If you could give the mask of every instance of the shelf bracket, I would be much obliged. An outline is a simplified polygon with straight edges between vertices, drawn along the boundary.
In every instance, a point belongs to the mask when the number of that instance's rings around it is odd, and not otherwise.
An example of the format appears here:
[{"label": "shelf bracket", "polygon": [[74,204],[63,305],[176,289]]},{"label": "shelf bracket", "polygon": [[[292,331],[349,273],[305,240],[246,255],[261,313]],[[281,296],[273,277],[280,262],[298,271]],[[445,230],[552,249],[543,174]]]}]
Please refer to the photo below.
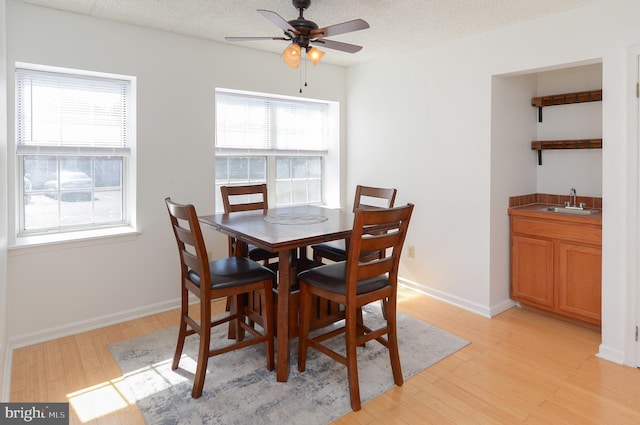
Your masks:
[{"label": "shelf bracket", "polygon": [[537,149],[538,164],[540,167],[542,164],[542,150],[539,149],[538,151]]},{"label": "shelf bracket", "polygon": [[543,122],[542,114],[543,108],[541,105],[539,108],[538,106],[538,121],[539,123]]}]

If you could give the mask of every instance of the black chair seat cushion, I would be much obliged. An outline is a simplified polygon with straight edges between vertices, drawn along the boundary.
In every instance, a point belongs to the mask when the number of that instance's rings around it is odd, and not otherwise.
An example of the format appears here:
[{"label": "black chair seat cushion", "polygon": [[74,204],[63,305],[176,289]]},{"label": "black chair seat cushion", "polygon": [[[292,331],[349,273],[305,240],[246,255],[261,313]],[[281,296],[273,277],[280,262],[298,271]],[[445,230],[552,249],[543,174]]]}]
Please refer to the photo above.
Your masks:
[{"label": "black chair seat cushion", "polygon": [[346,242],[343,238],[342,240],[331,241],[326,243],[316,244],[318,245],[312,245],[312,249],[316,251],[333,254],[333,256],[340,256],[346,259],[347,254],[346,251]]},{"label": "black chair seat cushion", "polygon": [[[346,240],[338,240],[311,246],[313,250],[322,257],[332,259],[335,261],[347,260],[346,244]],[[379,251],[375,251],[371,252],[365,252],[361,253],[361,260],[366,261],[372,261],[379,257]]]},{"label": "black chair seat cushion", "polygon": [[[220,289],[243,285],[266,279],[270,279],[275,280],[275,273],[271,270],[245,257],[230,257],[212,261],[209,264],[211,277],[212,289]],[[188,278],[198,286],[200,283],[200,275],[191,269],[188,273]]]},{"label": "black chair seat cushion", "polygon": [[[346,261],[325,265],[313,268],[303,272],[298,275],[299,280],[303,280],[311,285],[337,294],[346,295]],[[357,282],[357,294],[362,294],[374,291],[383,288],[388,285],[388,277],[385,274]]]},{"label": "black chair seat cushion", "polygon": [[248,245],[249,258],[255,261],[262,261],[274,258],[278,258],[278,254],[276,251],[275,253],[261,248],[259,248],[253,245]]}]

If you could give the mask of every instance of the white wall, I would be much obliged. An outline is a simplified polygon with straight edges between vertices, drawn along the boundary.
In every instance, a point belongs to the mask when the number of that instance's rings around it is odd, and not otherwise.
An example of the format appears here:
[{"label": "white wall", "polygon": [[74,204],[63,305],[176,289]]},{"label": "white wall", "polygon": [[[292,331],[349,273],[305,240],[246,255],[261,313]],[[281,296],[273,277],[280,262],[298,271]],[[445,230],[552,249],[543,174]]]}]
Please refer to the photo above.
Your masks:
[{"label": "white wall", "polygon": [[[7,178],[1,178],[0,181],[0,401],[8,400],[8,382],[5,382],[5,367],[8,354],[7,347],[8,333],[7,316],[7,209],[2,205],[7,205]],[[6,110],[6,42],[4,31],[0,31],[0,170],[7,170],[7,133]],[[0,2],[0,28],[5,27],[6,21],[6,11],[5,2]]]},{"label": "white wall", "polygon": [[[221,87],[297,96],[299,73],[284,66],[278,55],[235,46],[207,41],[18,3],[10,0],[7,4],[7,26],[8,82],[14,81],[13,65],[16,61],[137,76],[137,204],[139,236],[115,238],[10,250],[8,261],[9,337],[14,344],[19,345],[177,306],[179,273],[175,243],[170,228],[164,199],[167,195],[179,202],[193,202],[201,214],[214,212],[214,88]],[[308,83],[301,96],[345,102],[346,72],[344,68],[325,64],[308,70]],[[226,238],[214,231],[205,231],[209,248],[218,256],[226,255]],[[7,173],[11,197],[16,165],[10,161]],[[9,132],[13,126],[13,105],[9,103]],[[13,99],[13,84],[9,84],[9,99]],[[14,211],[9,211],[9,220],[15,220]]]},{"label": "white wall", "polygon": [[[542,165],[537,167],[537,192],[568,195],[571,188],[575,188],[579,196],[602,197],[602,149],[586,149],[584,150],[550,150],[542,152]],[[543,122],[537,124],[537,140],[584,139],[602,137],[602,102],[585,103],[555,106],[543,108]],[[558,70],[544,72],[537,74],[538,79],[536,96],[600,89],[602,85],[602,64],[569,67]]]},{"label": "white wall", "polygon": [[510,196],[536,193],[537,158],[530,148],[530,142],[536,138],[536,114],[530,106],[530,99],[536,91],[536,75],[523,75],[525,76],[492,77],[491,122],[491,204],[490,223],[491,229],[490,244],[491,260],[489,305],[491,315],[496,314],[513,305],[509,298],[510,281],[509,268],[510,257],[509,232],[509,219],[505,212],[509,205],[507,200]]},{"label": "white wall", "polygon": [[[625,227],[632,211],[624,195],[632,181],[624,158],[631,144],[627,136],[626,100],[635,93],[627,92],[626,47],[640,43],[640,3],[629,0],[605,0],[600,3],[497,30],[441,44],[419,51],[350,68],[348,84],[349,107],[347,187],[364,182],[381,182],[398,187],[398,203],[410,201],[416,204],[407,243],[415,246],[416,258],[403,261],[404,275],[429,293],[490,316],[493,307],[508,304],[504,267],[506,259],[490,261],[490,253],[507,253],[508,238],[499,232],[492,234],[490,227],[506,221],[506,198],[503,207],[494,207],[498,196],[492,193],[492,179],[521,179],[520,172],[508,173],[508,165],[502,165],[492,176],[492,76],[540,71],[568,64],[602,62],[602,134],[604,146],[602,153],[602,195],[605,200],[603,219],[603,314],[601,356],[618,362],[629,361],[625,346],[629,323],[624,301],[631,285],[625,262],[628,237]],[[365,151],[386,153],[377,158],[367,157],[370,161],[355,161]],[[527,165],[522,171],[528,176],[533,170]],[[532,129],[526,125],[527,139]],[[499,139],[495,141],[501,146],[506,142]],[[504,192],[506,185],[495,186]]]},{"label": "white wall", "polygon": [[490,131],[490,76],[485,59],[471,50],[463,57],[448,43],[427,50],[351,68],[349,74],[347,169],[347,187],[363,184],[380,184],[398,188],[397,205],[412,201],[416,205],[406,243],[415,246],[415,259],[404,259],[402,276],[428,289],[430,293],[488,316],[489,227],[490,145],[482,140]]}]

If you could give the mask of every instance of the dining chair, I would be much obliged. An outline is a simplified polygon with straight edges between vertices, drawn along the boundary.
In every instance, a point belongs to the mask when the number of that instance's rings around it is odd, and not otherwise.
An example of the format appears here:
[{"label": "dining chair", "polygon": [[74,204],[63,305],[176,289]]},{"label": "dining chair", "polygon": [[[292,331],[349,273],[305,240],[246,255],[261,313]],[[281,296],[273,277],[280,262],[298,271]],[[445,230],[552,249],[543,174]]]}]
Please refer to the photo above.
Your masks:
[{"label": "dining chair", "polygon": [[[268,208],[268,193],[266,184],[254,184],[252,185],[228,186],[222,186],[221,189],[222,200],[225,214],[229,214],[234,212],[260,210],[266,212]],[[277,263],[270,265],[270,259],[278,259],[278,253],[272,252],[250,245],[248,247],[248,257],[255,261],[261,261],[270,268],[277,270]],[[228,236],[229,250],[229,256],[234,256],[237,243],[235,238]]]},{"label": "dining chair", "polygon": [[[397,190],[393,188],[381,188],[357,185],[353,207],[354,212],[360,208],[393,208]],[[347,254],[347,241],[343,239],[341,240],[312,245],[312,257],[314,261],[321,263],[324,258],[335,262],[346,260]],[[368,257],[377,254],[367,253]]]},{"label": "dining chair", "polygon": [[[228,186],[221,186],[221,192],[225,215],[226,214],[243,211],[250,211],[261,210],[265,213],[268,209],[268,193],[266,184],[254,184],[252,185]],[[278,259],[279,254],[249,244],[247,248],[249,258],[255,261],[262,261],[265,266],[275,271],[278,271],[278,262],[271,262],[272,259]],[[334,310],[338,307],[334,307],[331,311],[332,306],[326,305],[327,313],[323,314],[324,310],[318,309],[318,316],[326,320],[330,317],[335,317]],[[288,320],[293,324],[292,329],[297,329],[297,324],[298,320],[297,307],[292,309]],[[229,236],[229,256],[236,255],[235,251],[237,242],[235,238]],[[251,307],[260,303],[259,297],[259,293],[254,293],[247,301]],[[298,255],[298,259],[306,258],[306,248],[301,248]],[[233,308],[234,303],[234,299],[228,299],[227,305],[227,309]],[[274,288],[275,295],[274,302],[277,302],[277,289]],[[235,334],[232,328],[228,336],[232,337]],[[300,264],[306,264],[306,263],[295,261],[296,267]],[[277,309],[274,317],[277,319]],[[291,288],[294,293],[296,288]],[[334,313],[334,315],[329,315],[329,313]]]},{"label": "dining chair", "polygon": [[[353,207],[354,212],[358,209],[362,208],[367,209],[386,208],[390,208],[394,206],[397,189],[393,188],[382,188],[357,185]],[[312,246],[312,258],[317,263],[322,263],[323,258],[334,262],[345,261],[347,257],[348,240],[340,240],[323,243]],[[368,252],[362,253],[363,257],[362,260],[370,260],[379,256],[380,252]],[[383,314],[386,314],[385,300],[381,302]]]},{"label": "dining chair", "polygon": [[[268,209],[268,193],[266,184],[251,184],[245,185],[221,186],[221,196],[225,215],[226,214],[245,211],[254,211],[261,210],[264,214]],[[278,254],[249,244],[247,247],[247,257],[253,260],[261,262],[267,267],[274,271],[277,271],[278,265],[277,261],[272,263],[270,260],[278,258]],[[263,302],[257,292],[250,295],[245,301],[251,309]],[[228,248],[229,256],[235,256],[238,242],[234,237],[228,236]],[[233,297],[227,299],[227,311],[235,308],[234,304],[239,305]],[[229,337],[235,337],[235,332],[232,326],[229,330]]]},{"label": "dining chair", "polygon": [[[195,207],[191,204],[183,205],[175,203],[169,198],[165,200],[178,247],[181,271],[181,307],[178,339],[172,365],[173,371],[179,367],[186,337],[195,334],[199,335],[199,345],[196,369],[192,391],[192,398],[199,398],[202,394],[209,357],[257,344],[264,343],[266,347],[267,369],[274,370],[274,325],[272,288],[276,277],[273,271],[248,258],[242,257],[232,257],[209,261]],[[211,301],[218,298],[247,296],[256,291],[260,293],[264,302],[257,311],[250,310],[246,303],[239,303],[240,307],[221,317],[211,317]],[[219,348],[211,349],[211,328],[229,322],[234,322],[236,341]],[[190,295],[196,296],[199,301],[199,319],[189,313]],[[259,332],[246,323],[247,318],[263,324],[263,333]],[[245,331],[252,336],[244,339]]]},{"label": "dining chair", "polygon": [[[392,373],[395,384],[401,387],[403,379],[398,348],[398,339],[396,321],[398,270],[401,252],[414,206],[409,204],[401,207],[386,209],[356,209],[352,234],[347,254],[347,260],[310,269],[299,274],[300,292],[300,314],[301,320],[298,357],[298,370],[303,373],[306,369],[307,351],[310,346],[347,367],[351,407],[355,412],[361,408],[357,362],[357,347],[375,339],[389,350]],[[312,296],[324,298],[343,305],[345,309],[345,324],[338,328],[322,329],[320,334],[309,335],[312,309]],[[360,314],[362,307],[377,300],[385,300],[387,312],[383,319],[384,326],[374,329],[369,328]],[[341,334],[345,335],[346,355],[340,354],[322,342]],[[380,251],[383,255],[370,261],[361,261],[362,253]],[[384,228],[386,232],[380,232],[379,228]],[[381,373],[377,370],[370,373]]]}]

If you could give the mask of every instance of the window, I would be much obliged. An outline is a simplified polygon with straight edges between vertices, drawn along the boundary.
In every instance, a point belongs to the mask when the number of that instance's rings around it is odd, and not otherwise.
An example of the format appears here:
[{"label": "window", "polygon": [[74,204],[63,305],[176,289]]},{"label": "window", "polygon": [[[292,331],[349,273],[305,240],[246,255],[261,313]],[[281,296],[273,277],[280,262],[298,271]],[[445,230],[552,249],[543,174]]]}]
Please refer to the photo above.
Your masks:
[{"label": "window", "polygon": [[20,186],[17,191],[20,214],[20,235],[61,232],[110,226],[128,225],[127,184],[129,180],[129,161],[133,142],[132,97],[133,78],[90,75],[74,71],[18,67],[16,71],[16,148]]},{"label": "window", "polygon": [[222,211],[220,185],[267,183],[269,190],[269,204],[277,206],[317,203],[322,203],[327,180],[325,176],[326,162],[334,142],[337,125],[337,113],[331,113],[337,106],[329,102],[276,97],[242,92],[216,90],[216,210]]}]

